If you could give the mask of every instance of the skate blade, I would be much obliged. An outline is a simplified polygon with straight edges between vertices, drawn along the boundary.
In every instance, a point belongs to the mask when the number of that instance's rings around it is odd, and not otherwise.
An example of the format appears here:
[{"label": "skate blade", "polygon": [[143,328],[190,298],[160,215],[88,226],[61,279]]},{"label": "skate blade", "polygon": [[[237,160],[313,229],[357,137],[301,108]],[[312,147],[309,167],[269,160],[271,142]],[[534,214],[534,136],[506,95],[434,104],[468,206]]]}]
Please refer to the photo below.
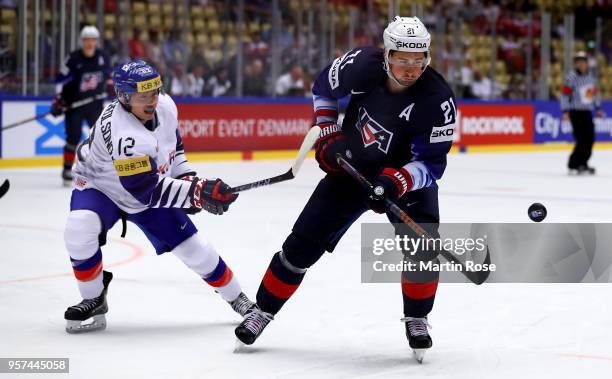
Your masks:
[{"label": "skate blade", "polygon": [[87,320],[83,321],[73,320],[67,320],[66,328],[66,332],[71,334],[75,334],[91,332],[100,330],[104,330],[106,327],[106,320],[104,315],[97,315],[92,318],[92,322],[86,324]]},{"label": "skate blade", "polygon": [[72,187],[72,180],[62,180],[62,185],[64,188],[68,188]]},{"label": "skate blade", "polygon": [[245,352],[248,350],[247,345],[245,344],[237,338],[236,339],[234,348],[233,353],[238,354]]},{"label": "skate blade", "polygon": [[421,364],[423,363],[424,356],[427,350],[428,349],[413,349],[413,352],[415,357],[417,361]]}]

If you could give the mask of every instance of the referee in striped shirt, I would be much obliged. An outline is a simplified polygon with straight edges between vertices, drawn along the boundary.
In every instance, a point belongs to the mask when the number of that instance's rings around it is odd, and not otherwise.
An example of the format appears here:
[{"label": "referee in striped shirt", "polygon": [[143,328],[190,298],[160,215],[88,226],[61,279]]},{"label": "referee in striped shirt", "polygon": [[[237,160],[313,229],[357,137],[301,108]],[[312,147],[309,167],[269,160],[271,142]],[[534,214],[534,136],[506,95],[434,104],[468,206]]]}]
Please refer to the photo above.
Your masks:
[{"label": "referee in striped shirt", "polygon": [[571,71],[565,79],[561,97],[561,109],[563,113],[563,120],[570,120],[575,140],[575,147],[569,159],[568,166],[570,175],[577,174],[595,174],[595,169],[587,165],[591,155],[595,137],[594,125],[592,112],[595,108],[597,117],[604,117],[601,107],[601,102],[597,86],[597,79],[588,69],[587,56],[585,52],[578,52],[574,57],[575,70]]},{"label": "referee in striped shirt", "polygon": [[604,117],[601,107],[601,101],[597,87],[597,79],[589,70],[586,52],[581,51],[574,55],[574,63],[575,69],[568,74],[563,85],[563,92],[561,96],[561,110],[563,114],[563,120],[570,120],[576,144],[567,164],[570,175],[580,174],[595,174],[595,169],[588,164],[595,140],[595,126],[593,122],[593,109],[595,109],[597,117]]}]

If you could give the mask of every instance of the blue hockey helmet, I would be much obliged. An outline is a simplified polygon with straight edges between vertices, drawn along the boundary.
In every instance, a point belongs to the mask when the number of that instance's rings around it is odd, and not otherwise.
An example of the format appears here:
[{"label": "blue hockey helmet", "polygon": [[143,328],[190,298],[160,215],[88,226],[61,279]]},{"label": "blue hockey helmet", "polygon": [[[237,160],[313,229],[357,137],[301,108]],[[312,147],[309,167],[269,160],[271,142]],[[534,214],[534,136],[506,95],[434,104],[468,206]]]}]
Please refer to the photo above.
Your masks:
[{"label": "blue hockey helmet", "polygon": [[129,94],[134,93],[146,92],[160,89],[162,85],[161,77],[155,68],[143,60],[135,60],[131,62],[116,66],[113,71],[112,75],[115,91],[118,97],[123,96],[129,103]]}]

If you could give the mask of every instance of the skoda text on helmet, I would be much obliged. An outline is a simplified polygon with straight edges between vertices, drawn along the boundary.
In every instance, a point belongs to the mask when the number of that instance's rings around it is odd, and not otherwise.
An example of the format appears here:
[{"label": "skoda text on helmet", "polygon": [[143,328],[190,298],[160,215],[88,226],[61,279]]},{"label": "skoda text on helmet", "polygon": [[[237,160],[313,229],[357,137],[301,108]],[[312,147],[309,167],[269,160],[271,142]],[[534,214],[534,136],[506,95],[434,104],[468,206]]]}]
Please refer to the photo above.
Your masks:
[{"label": "skoda text on helmet", "polygon": [[86,26],[81,30],[80,37],[81,40],[89,38],[98,39],[99,39],[100,35],[100,34],[98,30],[95,26],[88,25],[90,26]]},{"label": "skoda text on helmet", "polygon": [[404,17],[396,16],[392,22],[386,27],[383,33],[384,49],[384,67],[389,77],[398,84],[401,85],[393,75],[390,70],[389,65],[389,55],[391,51],[418,52],[424,52],[425,58],[422,68],[423,71],[431,61],[429,50],[431,41],[431,37],[423,23],[416,17]]},{"label": "skoda text on helmet", "polygon": [[112,77],[114,84],[115,91],[119,100],[128,111],[131,111],[130,99],[134,93],[141,93],[160,90],[162,86],[161,77],[155,68],[142,60],[136,60],[125,64],[116,66],[113,72]]}]

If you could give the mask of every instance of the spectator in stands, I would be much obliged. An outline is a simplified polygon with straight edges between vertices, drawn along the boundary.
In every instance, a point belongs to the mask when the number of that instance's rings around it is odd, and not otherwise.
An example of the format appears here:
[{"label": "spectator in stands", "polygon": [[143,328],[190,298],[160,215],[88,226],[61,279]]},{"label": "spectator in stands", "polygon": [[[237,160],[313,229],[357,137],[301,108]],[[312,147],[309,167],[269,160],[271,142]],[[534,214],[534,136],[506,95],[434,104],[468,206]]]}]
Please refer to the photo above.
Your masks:
[{"label": "spectator in stands", "polygon": [[445,42],[444,48],[442,52],[443,66],[443,74],[450,82],[454,82],[458,71],[459,71],[458,63],[461,58],[461,51],[455,47],[450,39]]},{"label": "spectator in stands", "polygon": [[526,46],[522,46],[524,45],[520,43],[519,48],[508,50],[505,52],[508,54],[504,59],[506,63],[507,70],[512,73],[521,73],[525,72],[526,64],[525,52]]},{"label": "spectator in stands", "polygon": [[292,66],[290,71],[282,75],[277,79],[275,87],[275,92],[277,96],[283,96],[300,97],[304,96],[304,83],[303,79],[304,75],[304,71],[300,65],[296,64]]},{"label": "spectator in stands", "polygon": [[588,60],[588,68],[593,72],[595,76],[598,76],[598,68],[596,43],[594,40],[590,40],[586,43],[587,51],[586,49]]},{"label": "spectator in stands", "polygon": [[519,49],[521,46],[517,38],[514,34],[509,34],[506,36],[502,37],[500,45],[501,59],[508,61],[512,55],[513,56],[515,51]]},{"label": "spectator in stands", "polygon": [[187,91],[186,95],[193,97],[199,97],[203,96],[205,84],[205,79],[204,77],[205,73],[205,69],[203,65],[197,65],[193,68],[192,72],[187,75]]},{"label": "spectator in stands", "polygon": [[112,66],[113,68],[116,64],[124,62],[128,60],[128,57],[123,57],[121,51],[121,45],[119,40],[114,38],[104,39],[104,51],[108,54],[111,68]]},{"label": "spectator in stands", "polygon": [[304,91],[302,95],[303,97],[312,98],[312,94],[313,78],[309,73],[305,73],[304,75],[303,82],[303,89]]},{"label": "spectator in stands", "polygon": [[170,88],[170,95],[175,96],[184,96],[188,95],[189,85],[187,81],[187,77],[184,73],[183,65],[180,63],[174,63],[174,71],[173,75],[171,79]]},{"label": "spectator in stands", "polygon": [[229,91],[232,87],[232,84],[229,78],[229,71],[226,66],[221,66],[216,73],[208,81],[206,87],[207,94],[213,97],[217,97],[226,96],[230,95]]},{"label": "spectator in stands", "polygon": [[259,31],[251,33],[251,42],[247,46],[247,56],[250,58],[256,58],[265,59],[269,52],[269,48],[268,44],[264,41],[263,42],[261,34]]},{"label": "spectator in stands", "polygon": [[202,44],[199,44],[194,46],[189,62],[189,67],[193,68],[198,65],[203,66],[205,72],[207,73],[211,71],[210,64],[209,66],[208,61],[206,58],[206,45]]},{"label": "spectator in stands", "polygon": [[486,76],[482,75],[480,71],[474,71],[474,79],[471,85],[471,91],[475,98],[485,100],[491,99],[493,92],[491,82]]},{"label": "spectator in stands", "polygon": [[491,22],[496,21],[500,17],[501,11],[501,7],[498,1],[489,0],[485,0],[483,3],[484,6],[483,13],[485,20],[490,23]]},{"label": "spectator in stands", "polygon": [[162,50],[165,61],[167,62],[169,66],[173,66],[176,63],[185,63],[189,55],[187,46],[181,37],[181,33],[180,29],[174,29],[166,40],[162,42]]},{"label": "spectator in stands", "polygon": [[264,72],[264,66],[262,60],[258,59],[254,59],[252,62],[245,67],[245,72],[243,84],[243,96],[266,96],[266,78]]},{"label": "spectator in stands", "polygon": [[280,33],[279,40],[281,51],[285,49],[290,48],[293,44],[295,38],[293,32],[294,27],[292,19],[288,17],[283,17],[282,21]]},{"label": "spectator in stands", "polygon": [[503,97],[506,99],[515,100],[524,99],[526,90],[525,85],[525,77],[521,74],[514,74],[511,78],[508,86],[505,92]]},{"label": "spectator in stands", "polygon": [[132,37],[128,40],[129,54],[132,60],[140,58],[147,58],[145,46],[143,42],[140,38],[141,30],[134,27]]},{"label": "spectator in stands", "polygon": [[160,75],[162,82],[162,91],[165,93],[170,93],[170,87],[172,79],[171,75],[168,71],[166,63],[163,60],[156,64],[156,68],[158,72]]},{"label": "spectator in stands", "polygon": [[465,0],[463,5],[459,8],[459,13],[462,19],[470,24],[479,14],[480,16],[483,12],[483,6],[480,1],[474,0]]},{"label": "spectator in stands", "polygon": [[475,98],[471,91],[471,86],[474,77],[473,62],[471,58],[467,57],[462,66],[460,71],[461,77],[460,83],[460,87],[458,92],[462,98]]},{"label": "spectator in stands", "polygon": [[146,45],[146,51],[148,59],[155,65],[158,65],[163,59],[162,47],[159,36],[159,31],[152,29],[148,31],[149,39]]}]

